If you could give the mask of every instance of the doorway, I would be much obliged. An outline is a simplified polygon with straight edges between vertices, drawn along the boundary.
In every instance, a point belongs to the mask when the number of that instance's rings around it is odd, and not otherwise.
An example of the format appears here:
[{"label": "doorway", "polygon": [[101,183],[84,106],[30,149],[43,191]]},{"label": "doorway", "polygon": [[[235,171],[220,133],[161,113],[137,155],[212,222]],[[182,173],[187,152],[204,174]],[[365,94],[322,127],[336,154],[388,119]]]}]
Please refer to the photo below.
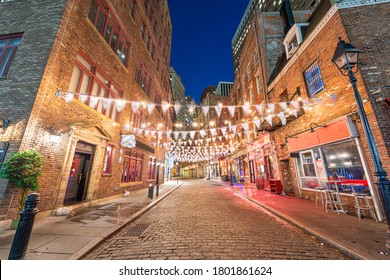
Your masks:
[{"label": "doorway", "polygon": [[78,152],[76,151],[73,159],[70,173],[65,195],[64,205],[74,204],[80,202],[85,201],[87,196],[88,182],[90,171],[91,163],[91,159],[92,155],[90,154]]},{"label": "doorway", "polygon": [[283,191],[287,194],[295,194],[292,183],[292,179],[290,171],[290,164],[289,160],[281,160],[280,163],[281,170],[282,176],[282,181]]},{"label": "doorway", "polygon": [[250,160],[249,163],[250,180],[250,183],[255,183],[255,171],[254,164],[253,160]]}]

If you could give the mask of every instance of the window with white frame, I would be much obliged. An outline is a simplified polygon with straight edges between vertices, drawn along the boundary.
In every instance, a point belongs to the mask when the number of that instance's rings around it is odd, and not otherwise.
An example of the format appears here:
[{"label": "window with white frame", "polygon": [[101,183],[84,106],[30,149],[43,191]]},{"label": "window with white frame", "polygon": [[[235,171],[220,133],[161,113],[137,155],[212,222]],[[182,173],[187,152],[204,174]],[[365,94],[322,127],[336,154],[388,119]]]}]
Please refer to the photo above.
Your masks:
[{"label": "window with white frame", "polygon": [[309,96],[311,98],[313,97],[324,89],[324,85],[321,74],[319,66],[317,61],[315,61],[304,73],[306,83]]},{"label": "window with white frame", "polygon": [[136,74],[135,79],[136,81],[147,95],[149,96],[150,84],[151,80],[149,77],[149,75],[146,70],[143,64],[139,63],[138,63],[136,67]]},{"label": "window with white frame", "polygon": [[99,70],[86,58],[78,54],[76,63],[72,75],[68,91],[80,94],[78,98],[82,101],[83,96],[81,94],[87,95],[86,103],[92,108],[117,122],[119,115],[117,108],[116,110],[115,100],[119,100],[122,96],[121,90],[111,81],[107,77],[103,72]]},{"label": "window with white frame", "polygon": [[22,34],[14,34],[12,35],[8,35],[0,36],[0,77],[4,77],[7,76],[9,68],[14,57],[17,49],[20,44],[21,44],[22,38]]},{"label": "window with white frame", "polygon": [[91,6],[88,17],[105,40],[123,64],[127,66],[127,61],[130,47],[128,42],[126,39],[118,22],[114,17],[110,9],[105,0],[93,0]]},{"label": "window with white frame", "polygon": [[251,72],[251,67],[250,62],[247,66],[247,71],[248,81],[252,80],[251,79],[252,71]]}]

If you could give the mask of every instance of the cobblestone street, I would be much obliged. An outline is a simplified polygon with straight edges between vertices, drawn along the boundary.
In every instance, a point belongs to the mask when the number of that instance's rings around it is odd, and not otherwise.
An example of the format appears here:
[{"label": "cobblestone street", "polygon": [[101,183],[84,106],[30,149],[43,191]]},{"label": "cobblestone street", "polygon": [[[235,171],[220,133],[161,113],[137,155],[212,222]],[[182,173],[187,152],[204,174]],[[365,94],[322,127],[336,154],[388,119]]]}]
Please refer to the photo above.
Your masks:
[{"label": "cobblestone street", "polygon": [[187,181],[178,189],[137,220],[127,226],[86,255],[84,259],[156,259],[207,260],[230,259],[349,259],[345,255],[323,244],[315,238],[299,230],[267,212],[258,206],[248,201],[216,182],[200,180]]}]

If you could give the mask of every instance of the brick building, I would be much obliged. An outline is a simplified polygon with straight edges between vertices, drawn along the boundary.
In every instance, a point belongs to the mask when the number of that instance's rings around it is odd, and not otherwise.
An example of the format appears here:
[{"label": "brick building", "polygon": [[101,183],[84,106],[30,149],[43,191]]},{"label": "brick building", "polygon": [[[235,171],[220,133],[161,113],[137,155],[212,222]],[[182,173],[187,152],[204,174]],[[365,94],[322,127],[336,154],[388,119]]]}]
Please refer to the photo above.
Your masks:
[{"label": "brick building", "polygon": [[[167,1],[156,1],[88,0],[84,1],[66,0],[53,1],[12,0],[0,2],[0,45],[8,46],[4,51],[0,47],[2,62],[6,67],[0,73],[0,117],[10,122],[0,135],[0,148],[5,161],[14,152],[32,149],[39,151],[44,157],[43,175],[40,179],[39,193],[41,194],[40,215],[48,215],[60,207],[82,207],[108,197],[122,195],[125,190],[140,189],[163,178],[165,155],[163,144],[165,133],[171,126],[172,108],[167,111],[162,108],[162,102],[173,102],[169,79],[169,70],[172,28]],[[0,220],[7,221],[16,216],[18,190],[6,181],[0,180]],[[132,148],[121,146],[122,136],[135,134],[136,146]],[[141,106],[145,101],[148,106]]]},{"label": "brick building", "polygon": [[[338,181],[345,181],[338,188],[346,210],[355,213],[353,192],[362,192],[366,194],[378,217],[383,218],[379,196],[375,183],[374,169],[361,122],[357,114],[357,105],[348,78],[340,74],[336,67],[331,61],[339,36],[361,50],[359,71],[357,74],[358,86],[384,168],[389,173],[389,128],[390,110],[382,100],[390,95],[386,86],[389,82],[389,62],[386,55],[386,43],[390,42],[387,30],[390,23],[387,15],[390,8],[390,1],[337,1],[322,0],[318,2],[313,8],[300,11],[293,11],[291,19],[284,9],[280,14],[256,9],[252,12],[243,36],[238,40],[240,47],[236,49],[233,41],[233,56],[235,60],[235,78],[230,103],[241,105],[249,101],[253,110],[246,112],[237,109],[232,121],[241,127],[235,139],[239,142],[238,150],[226,160],[225,167],[232,161],[235,175],[244,177],[246,183],[257,183],[260,187],[271,188],[278,180],[278,193],[287,193],[308,199],[315,199],[315,188]],[[241,124],[245,122],[249,123],[249,134]],[[262,121],[256,122],[256,117]]]}]

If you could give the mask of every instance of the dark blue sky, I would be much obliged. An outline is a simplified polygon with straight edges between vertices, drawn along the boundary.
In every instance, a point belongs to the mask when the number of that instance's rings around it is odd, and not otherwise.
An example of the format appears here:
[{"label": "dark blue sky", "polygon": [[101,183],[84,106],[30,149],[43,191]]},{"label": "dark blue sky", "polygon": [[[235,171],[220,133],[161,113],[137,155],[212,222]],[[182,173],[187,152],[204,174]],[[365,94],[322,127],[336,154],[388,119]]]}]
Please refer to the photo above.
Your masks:
[{"label": "dark blue sky", "polygon": [[191,96],[199,103],[201,94],[204,88],[210,85],[217,85],[219,81],[229,81],[233,82],[233,74],[231,41],[248,4],[250,0],[168,0],[173,29],[171,59],[171,66],[174,68],[181,78],[186,90],[185,94]]}]

